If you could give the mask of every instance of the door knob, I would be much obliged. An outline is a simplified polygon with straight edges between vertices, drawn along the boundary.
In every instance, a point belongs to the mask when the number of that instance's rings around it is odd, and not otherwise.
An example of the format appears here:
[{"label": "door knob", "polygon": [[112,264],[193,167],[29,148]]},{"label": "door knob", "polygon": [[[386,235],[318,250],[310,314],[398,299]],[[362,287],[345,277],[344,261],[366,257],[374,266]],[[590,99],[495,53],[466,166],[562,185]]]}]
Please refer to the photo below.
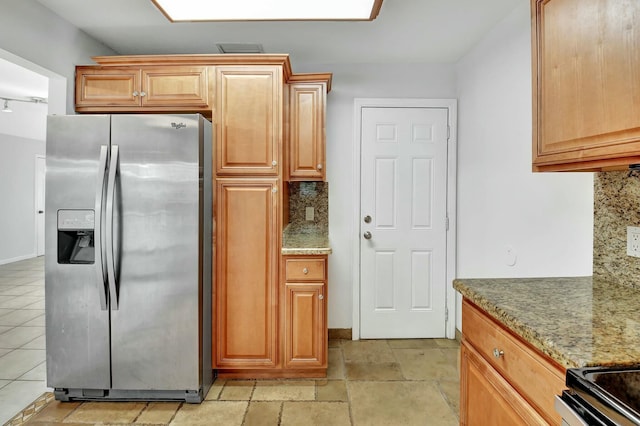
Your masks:
[{"label": "door knob", "polygon": [[370,231],[366,231],[363,235],[365,239],[370,240],[372,237],[372,235]]},{"label": "door knob", "polygon": [[363,220],[364,220],[365,223],[370,223],[372,219],[370,215],[366,215],[368,216],[365,216]]}]

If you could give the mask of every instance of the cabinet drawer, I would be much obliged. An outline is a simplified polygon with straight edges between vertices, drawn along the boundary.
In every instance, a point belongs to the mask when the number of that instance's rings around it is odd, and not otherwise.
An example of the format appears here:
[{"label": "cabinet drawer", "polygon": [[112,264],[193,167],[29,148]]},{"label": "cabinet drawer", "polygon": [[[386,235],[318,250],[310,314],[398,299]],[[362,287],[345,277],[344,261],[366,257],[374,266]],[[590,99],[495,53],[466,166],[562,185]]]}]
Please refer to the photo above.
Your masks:
[{"label": "cabinet drawer", "polygon": [[325,259],[319,258],[301,258],[299,259],[287,259],[285,267],[285,278],[287,282],[296,281],[326,281],[326,264]]},{"label": "cabinet drawer", "polygon": [[560,419],[554,408],[554,396],[559,395],[564,388],[564,371],[544,358],[542,354],[511,334],[464,299],[462,313],[463,334],[465,339],[522,395],[535,407],[547,421],[553,424],[559,424]]}]

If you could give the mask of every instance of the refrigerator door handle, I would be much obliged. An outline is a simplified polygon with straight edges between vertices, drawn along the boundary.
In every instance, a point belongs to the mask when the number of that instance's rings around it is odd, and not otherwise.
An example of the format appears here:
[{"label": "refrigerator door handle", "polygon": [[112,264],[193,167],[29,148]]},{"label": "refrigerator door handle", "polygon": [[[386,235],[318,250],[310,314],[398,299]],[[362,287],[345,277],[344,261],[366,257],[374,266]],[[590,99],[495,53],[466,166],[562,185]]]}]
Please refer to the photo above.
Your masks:
[{"label": "refrigerator door handle", "polygon": [[105,234],[106,244],[106,254],[107,272],[110,294],[111,310],[118,310],[118,288],[116,280],[114,257],[113,229],[113,225],[115,202],[115,191],[116,177],[119,167],[119,149],[118,145],[112,145],[111,150],[111,160],[109,170],[107,188],[106,211],[106,230]]},{"label": "refrigerator door handle", "polygon": [[104,259],[104,255],[103,224],[103,204],[105,177],[109,152],[107,145],[102,145],[100,151],[98,174],[98,178],[96,190],[94,217],[94,241],[95,263],[101,310],[107,310],[107,291],[105,277],[107,272]]}]

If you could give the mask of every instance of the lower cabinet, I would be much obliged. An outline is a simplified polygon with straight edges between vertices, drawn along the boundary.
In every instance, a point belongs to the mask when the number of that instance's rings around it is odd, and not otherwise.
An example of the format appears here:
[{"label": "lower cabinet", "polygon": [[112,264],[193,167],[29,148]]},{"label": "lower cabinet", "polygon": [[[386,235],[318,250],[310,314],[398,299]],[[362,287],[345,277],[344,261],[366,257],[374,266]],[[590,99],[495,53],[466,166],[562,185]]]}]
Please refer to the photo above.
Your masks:
[{"label": "lower cabinet", "polygon": [[541,352],[513,334],[475,305],[464,299],[462,310],[462,327],[460,399],[460,421],[462,425],[494,424],[499,425],[557,425],[561,424],[561,418],[554,408],[554,399],[565,388],[564,381],[566,370]]},{"label": "lower cabinet", "polygon": [[326,275],[327,261],[326,256],[287,256],[282,258],[285,280],[283,285],[284,327],[284,368],[289,369],[319,369],[320,375],[326,374],[328,343],[326,315],[327,310],[326,297]]}]

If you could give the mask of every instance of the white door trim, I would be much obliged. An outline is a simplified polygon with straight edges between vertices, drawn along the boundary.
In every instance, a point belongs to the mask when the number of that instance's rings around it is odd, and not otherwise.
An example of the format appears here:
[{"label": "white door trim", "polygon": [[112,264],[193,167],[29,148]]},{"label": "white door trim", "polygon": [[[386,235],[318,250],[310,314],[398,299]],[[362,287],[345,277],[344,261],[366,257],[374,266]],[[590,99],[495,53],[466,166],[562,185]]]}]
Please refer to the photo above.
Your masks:
[{"label": "white door trim", "polygon": [[361,172],[361,139],[362,109],[367,107],[426,108],[448,108],[448,123],[450,131],[448,143],[447,162],[447,213],[449,220],[449,228],[447,233],[446,264],[446,305],[448,313],[445,332],[447,338],[455,338],[456,301],[455,292],[452,284],[455,277],[456,259],[456,233],[457,167],[457,99],[363,98],[354,98],[354,145],[353,159],[354,163],[352,181],[353,192],[355,201],[354,207],[352,235],[353,247],[353,305],[352,336],[353,340],[359,340],[360,336],[360,265],[361,260],[360,249],[360,210],[361,188],[360,178]]},{"label": "white door trim", "polygon": [[[34,257],[39,256],[38,246],[39,238],[44,238],[44,234],[39,237],[38,230],[38,224],[39,220],[38,205],[39,204],[38,189],[40,183],[38,179],[39,178],[38,171],[38,162],[40,159],[45,160],[45,174],[46,172],[46,159],[45,155],[41,154],[36,154],[34,161],[34,213],[35,217],[34,226],[34,235],[35,239],[34,244]],[[44,210],[44,204],[42,207]]]}]

